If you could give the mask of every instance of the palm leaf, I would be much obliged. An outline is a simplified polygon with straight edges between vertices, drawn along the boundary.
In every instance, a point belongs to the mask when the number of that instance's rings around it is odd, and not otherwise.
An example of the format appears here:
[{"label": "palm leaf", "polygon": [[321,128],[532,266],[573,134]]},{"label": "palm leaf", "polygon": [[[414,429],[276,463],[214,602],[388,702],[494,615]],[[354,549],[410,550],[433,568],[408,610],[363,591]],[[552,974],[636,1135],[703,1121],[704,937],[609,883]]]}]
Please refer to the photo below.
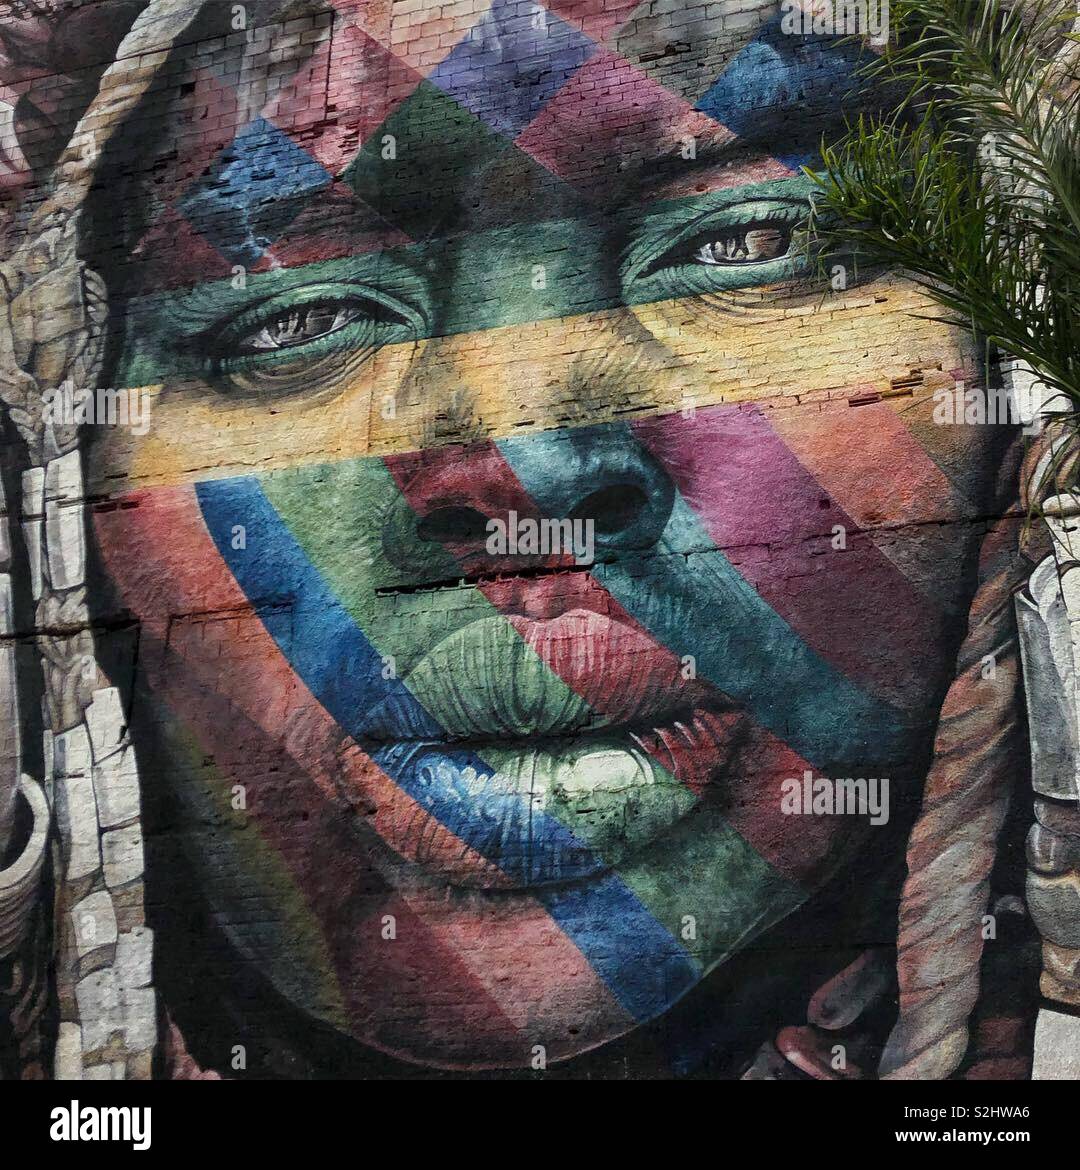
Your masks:
[{"label": "palm leaf", "polygon": [[883,265],[902,270],[941,307],[939,319],[969,328],[985,346],[1025,360],[1044,383],[1070,403],[1061,420],[1080,430],[1080,85],[1075,54],[1060,53],[1078,39],[1064,27],[1076,14],[1063,0],[1039,0],[1022,10],[995,0],[899,0],[891,8],[895,36],[863,72],[865,85],[898,95],[890,110],[860,117],[837,143],[822,145],[820,170],[808,171],[818,189],[804,239],[823,268],[838,253],[852,254],[863,265]]}]

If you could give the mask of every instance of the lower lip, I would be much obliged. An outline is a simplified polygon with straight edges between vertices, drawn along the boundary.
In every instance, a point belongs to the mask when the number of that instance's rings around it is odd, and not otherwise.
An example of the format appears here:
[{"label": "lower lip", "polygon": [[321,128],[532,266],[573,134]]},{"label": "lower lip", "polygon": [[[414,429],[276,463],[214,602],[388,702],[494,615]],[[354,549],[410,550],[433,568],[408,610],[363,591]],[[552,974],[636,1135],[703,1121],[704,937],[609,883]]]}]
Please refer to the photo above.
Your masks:
[{"label": "lower lip", "polygon": [[695,809],[732,759],[741,717],[734,713],[697,710],[660,728],[635,730],[620,728],[569,738],[461,745],[414,741],[393,743],[374,753],[372,763],[387,772],[414,800],[408,813],[379,824],[379,831],[396,851],[432,876],[457,887],[498,891],[534,889],[594,880],[638,853]]}]

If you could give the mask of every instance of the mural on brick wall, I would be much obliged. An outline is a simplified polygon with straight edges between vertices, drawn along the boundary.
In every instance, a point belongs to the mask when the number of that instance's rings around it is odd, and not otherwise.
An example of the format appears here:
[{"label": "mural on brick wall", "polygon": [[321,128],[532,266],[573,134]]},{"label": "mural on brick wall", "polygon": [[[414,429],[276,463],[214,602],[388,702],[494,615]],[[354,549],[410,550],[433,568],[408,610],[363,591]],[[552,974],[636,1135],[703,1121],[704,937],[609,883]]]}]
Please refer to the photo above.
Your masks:
[{"label": "mural on brick wall", "polygon": [[444,1070],[527,1076],[1030,1077],[1037,1041],[1069,1018],[1039,1006],[1039,993],[1077,1005],[1079,930],[1068,906],[1078,839],[1069,609],[1047,533],[1024,525],[1019,464],[1047,454],[1034,427],[975,425],[1023,371],[991,370],[966,332],[935,320],[915,284],[838,256],[822,278],[800,249],[817,144],[867,103],[856,69],[876,43],[791,25],[792,4],[635,0],[248,0],[25,3],[2,18],[5,218],[1,394],[6,408],[0,676],[0,1064],[6,1077],[406,1076]]}]

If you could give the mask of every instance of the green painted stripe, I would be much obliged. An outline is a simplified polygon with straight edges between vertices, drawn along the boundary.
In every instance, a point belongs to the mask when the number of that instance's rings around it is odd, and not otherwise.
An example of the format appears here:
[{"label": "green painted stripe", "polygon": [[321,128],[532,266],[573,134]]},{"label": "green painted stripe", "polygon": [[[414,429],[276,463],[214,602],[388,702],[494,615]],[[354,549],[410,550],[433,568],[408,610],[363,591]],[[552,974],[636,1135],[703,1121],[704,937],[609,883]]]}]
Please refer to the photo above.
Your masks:
[{"label": "green painted stripe", "polygon": [[[705,969],[726,959],[749,940],[782,919],[806,900],[808,892],[775,869],[728,823],[719,810],[702,805],[687,817],[696,799],[665,770],[655,764],[656,784],[642,789],[631,814],[646,821],[640,827],[643,836],[649,836],[648,818],[663,818],[669,800],[681,814],[679,820],[634,850],[625,844],[626,804],[617,792],[606,802],[602,787],[581,798],[552,791],[540,806],[545,816],[553,816],[607,863],[653,915]],[[512,749],[486,747],[483,758],[503,775],[514,772]]]},{"label": "green painted stripe", "polygon": [[[375,587],[390,587],[407,578],[407,573],[398,574],[388,565],[383,548],[383,533],[394,512],[412,515],[388,469],[379,458],[358,458],[331,464],[284,469],[258,477],[265,495],[308,558],[353,620],[382,655],[393,655],[399,676],[407,673],[420,655],[448,633],[474,620],[494,615],[496,611],[478,589],[447,590],[379,597]],[[461,573],[453,557],[441,547],[432,544],[424,570],[429,579],[453,579]]]},{"label": "green painted stripe", "polygon": [[[528,657],[532,666],[525,673],[543,687],[548,704],[571,703],[573,692],[524,642],[499,610],[477,588],[447,589],[379,597],[371,584],[380,584],[380,571],[387,563],[382,544],[385,525],[416,520],[383,462],[376,458],[363,458],[326,465],[301,467],[268,473],[259,479],[265,495],[307,557],[345,609],[380,654],[394,657],[395,669],[421,704],[437,715],[438,703],[431,697],[441,689],[441,681],[422,660],[432,647],[456,632],[485,619],[494,619],[498,626],[484,630],[489,640],[493,637],[501,654]],[[429,579],[454,579],[461,571],[451,554],[433,544],[423,570]],[[413,574],[399,575],[390,570],[381,579],[384,587]],[[369,567],[358,573],[357,564]]]},{"label": "green painted stripe", "polygon": [[[704,806],[666,833],[631,862],[617,866],[616,873],[650,911],[706,969],[721,962],[807,901],[809,893],[773,868],[752,846],[727,823],[719,810]],[[695,939],[687,936],[688,916],[693,919]]]}]

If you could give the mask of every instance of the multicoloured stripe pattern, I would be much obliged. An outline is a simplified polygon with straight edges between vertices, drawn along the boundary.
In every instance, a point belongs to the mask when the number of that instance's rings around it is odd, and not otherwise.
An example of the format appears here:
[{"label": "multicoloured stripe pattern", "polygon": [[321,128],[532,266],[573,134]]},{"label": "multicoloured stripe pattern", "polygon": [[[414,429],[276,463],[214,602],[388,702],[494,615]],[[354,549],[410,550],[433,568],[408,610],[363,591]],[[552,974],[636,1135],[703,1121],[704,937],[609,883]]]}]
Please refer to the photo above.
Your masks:
[{"label": "multicoloured stripe pattern", "polygon": [[[827,817],[800,822],[779,815],[778,784],[810,767],[825,775],[895,773],[926,729],[927,710],[914,704],[925,682],[919,662],[906,662],[909,679],[875,677],[882,658],[851,655],[852,622],[831,626],[820,621],[818,595],[776,592],[725,557],[719,501],[727,499],[708,441],[742,431],[762,457],[758,491],[751,467],[741,468],[743,524],[818,528],[819,485],[791,455],[784,473],[755,413],[718,407],[687,421],[677,414],[618,429],[618,440],[662,456],[672,450],[701,452],[704,470],[672,460],[663,464],[678,489],[656,550],[605,557],[574,585],[574,592],[596,591],[604,608],[638,632],[633,655],[695,657],[701,683],[745,707],[753,723],[751,768],[723,779],[723,792],[691,792],[680,824],[637,857],[605,859],[600,824],[582,816],[566,824],[511,785],[487,784],[480,799],[470,799],[468,776],[499,776],[499,755],[447,743],[429,709],[436,699],[383,674],[388,659],[404,671],[440,637],[494,615],[516,628],[505,583],[493,576],[472,588],[438,591],[418,618],[392,618],[372,584],[380,579],[381,529],[396,500],[421,513],[425,502],[400,460],[371,458],[149,491],[133,500],[139,507],[103,513],[96,526],[108,569],[163,657],[153,682],[213,755],[219,744],[200,711],[200,691],[230,704],[210,725],[249,727],[252,744],[282,742],[291,767],[322,791],[310,798],[328,827],[342,806],[372,808],[369,826],[394,855],[386,870],[399,890],[419,882],[406,863],[454,855],[461,871],[490,874],[491,889],[527,887],[540,877],[544,856],[574,856],[573,882],[507,896],[541,914],[575,957],[582,995],[604,994],[610,1011],[627,1026],[659,1015],[717,962],[805,900],[834,867],[852,827]],[[940,635],[947,618],[866,539],[818,584],[835,604],[876,574],[890,599],[890,628],[869,621],[865,637],[905,645],[913,621],[928,640]],[[557,509],[543,494],[559,488],[543,443],[561,441],[553,434],[433,453],[475,487],[503,476],[519,500]],[[169,616],[210,610],[253,614],[240,644],[209,661],[176,643]],[[364,719],[390,700],[411,705],[421,744],[371,745]],[[479,938],[486,906],[458,907],[454,929]],[[805,518],[760,513],[774,501],[803,497],[814,505]],[[601,677],[594,707],[617,700],[619,679]],[[534,601],[566,578],[556,575],[532,578]],[[326,947],[334,944],[334,920],[313,906]],[[294,860],[287,879],[302,899],[310,895]],[[446,550],[436,580],[462,572]],[[345,852],[364,857],[372,844],[349,842]],[[446,905],[432,911],[445,930]],[[237,524],[245,528],[244,547],[236,547]],[[694,444],[676,439],[692,426]]]},{"label": "multicoloured stripe pattern", "polygon": [[[300,66],[258,99],[200,71],[172,116],[212,103],[219,116],[199,122],[154,173],[137,239],[109,283],[124,311],[113,384],[154,388],[155,428],[128,447],[104,435],[91,454],[101,484],[126,474],[134,484],[93,517],[103,568],[140,626],[143,681],[166,750],[211,912],[233,947],[301,1011],[407,1060],[448,1067],[527,1067],[538,1044],[551,1060],[573,1057],[664,1014],[710,971],[808,901],[868,839],[864,820],[781,815],[780,783],[800,775],[893,777],[901,787],[922,765],[966,600],[987,478],[927,427],[927,397],[848,408],[866,385],[819,367],[797,414],[771,408],[749,362],[799,387],[788,335],[813,309],[782,318],[793,259],[750,276],[693,269],[684,250],[703,224],[786,224],[809,190],[799,173],[852,81],[853,47],[785,38],[764,9],[715,59],[703,42],[672,72],[648,46],[658,31],[636,4],[492,4],[437,48],[395,39],[379,5],[341,0]],[[511,707],[527,677],[534,709],[564,703],[590,727],[622,726],[636,679],[661,679],[683,725],[635,728],[649,794],[567,793],[521,776],[529,751],[512,735],[460,736],[452,719],[472,669],[452,670],[488,653],[480,677],[504,677]],[[599,489],[630,487],[642,501],[635,517],[599,531],[593,564],[493,559],[475,539],[423,535],[436,512],[566,517]],[[265,326],[265,306],[356,305],[379,306],[366,326],[276,365],[242,343]],[[463,394],[467,416],[514,401],[520,415],[464,442],[428,432]],[[957,341],[943,328],[916,335],[946,372],[963,369]],[[947,522],[959,527],[947,556],[925,557],[913,530]],[[840,309],[814,354],[825,362],[853,343]],[[542,625],[605,632],[595,646],[534,633]],[[247,791],[246,817],[228,811],[235,784]],[[679,388],[694,390],[692,410],[671,409]]]}]

